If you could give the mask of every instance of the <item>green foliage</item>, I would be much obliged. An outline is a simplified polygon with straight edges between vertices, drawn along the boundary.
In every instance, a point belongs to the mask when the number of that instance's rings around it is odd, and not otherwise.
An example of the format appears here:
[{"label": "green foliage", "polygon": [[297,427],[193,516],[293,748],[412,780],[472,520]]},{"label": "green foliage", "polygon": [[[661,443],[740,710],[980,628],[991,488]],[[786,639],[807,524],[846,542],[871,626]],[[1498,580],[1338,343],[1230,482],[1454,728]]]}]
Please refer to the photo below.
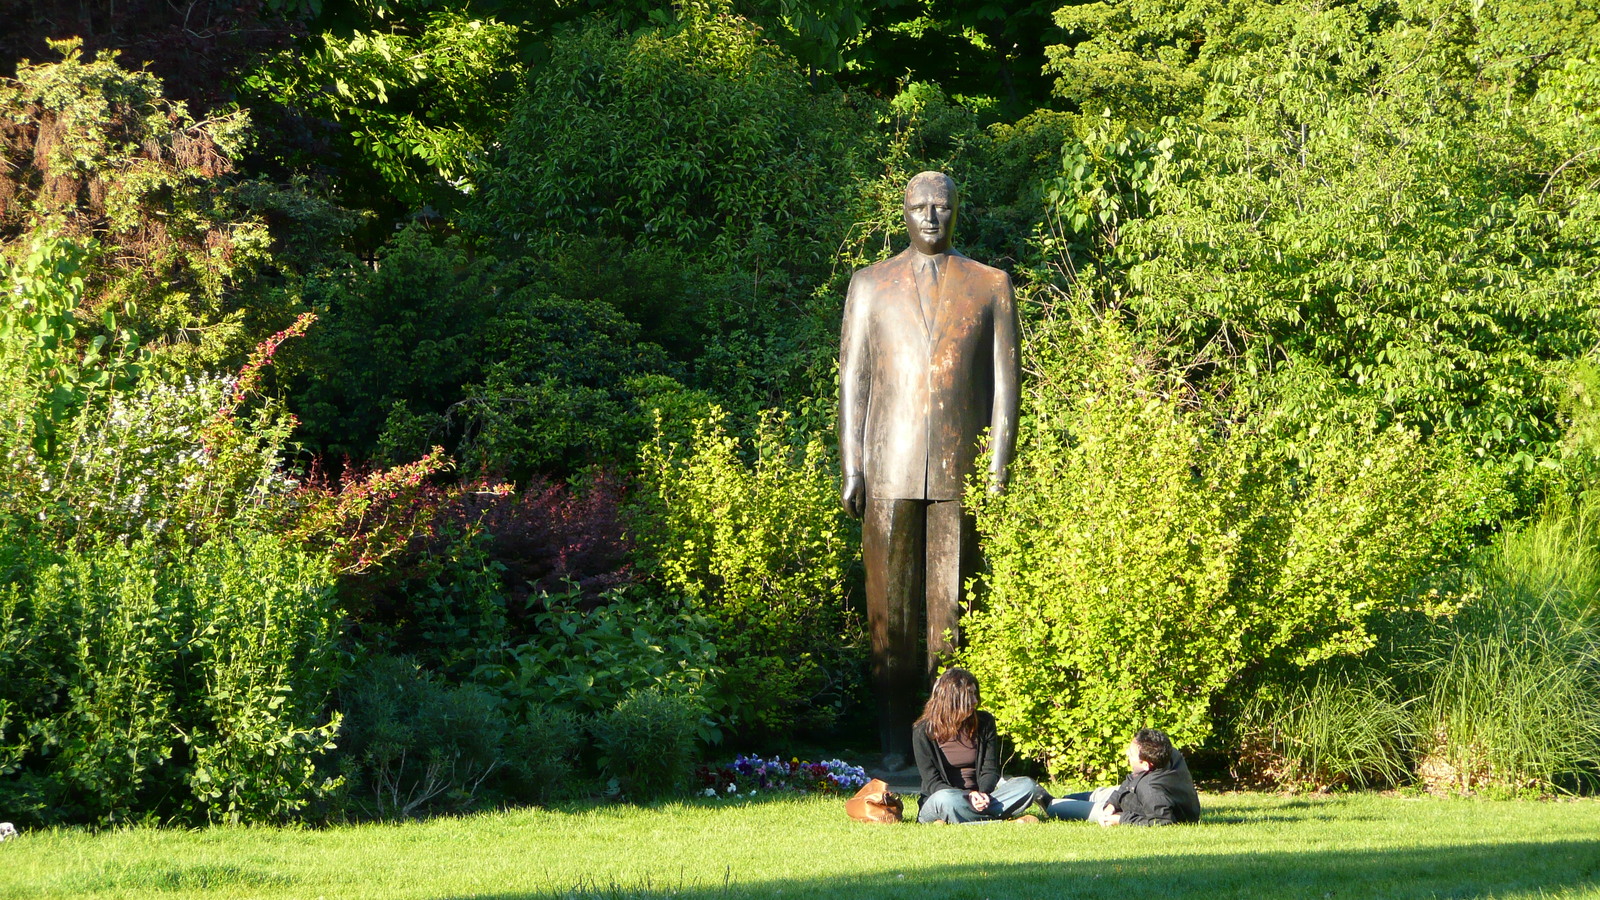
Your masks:
[{"label": "green foliage", "polygon": [[[1162,111],[1180,116],[1142,134],[1128,129],[1157,115],[1114,107],[1097,145],[1120,146],[1122,134],[1161,153],[1086,150],[1104,162],[1088,166],[1139,190],[1098,241],[1096,291],[1108,302],[1125,305],[1147,326],[1181,335],[1180,354],[1208,347],[1225,369],[1251,376],[1307,361],[1328,372],[1323,396],[1367,394],[1372,403],[1326,403],[1297,411],[1305,431],[1337,421],[1378,428],[1399,424],[1426,434],[1448,433],[1478,456],[1513,457],[1526,469],[1553,447],[1560,386],[1548,363],[1580,354],[1594,343],[1595,210],[1575,193],[1578,178],[1594,178],[1593,159],[1577,148],[1596,137],[1592,105],[1576,99],[1595,76],[1582,56],[1600,40],[1589,13],[1575,14],[1576,32],[1557,41],[1529,32],[1524,46],[1547,47],[1555,54],[1517,62],[1494,48],[1513,38],[1496,30],[1515,19],[1449,0],[1413,5],[1231,5],[1131,2],[1066,8],[1061,15],[1091,18],[1103,33],[1071,51],[1080,62],[1105,49],[1105,60],[1161,98],[1174,97],[1163,77],[1197,78],[1189,97]],[[1070,235],[1085,236],[1083,215],[1116,199],[1078,173],[1084,154],[1069,147],[1057,207]],[[1122,66],[1125,52],[1168,75]]]},{"label": "green foliage", "polygon": [[834,330],[832,303],[814,296],[818,285],[833,277],[833,256],[854,215],[854,191],[873,141],[868,124],[837,91],[811,89],[796,65],[761,38],[751,22],[711,11],[686,10],[677,24],[624,37],[602,20],[551,40],[549,62],[534,74],[476,179],[479,189],[461,221],[506,257],[519,256],[548,295],[606,301],[641,328],[640,338],[661,345],[673,359],[692,366],[690,383],[751,409],[772,405],[774,394],[811,390],[801,381],[813,351]]},{"label": "green foliage", "polygon": [[[706,637],[713,624],[697,614],[670,611],[661,601],[619,588],[588,609],[576,604],[577,594],[541,598],[545,608],[531,617],[534,639],[505,650],[503,661],[484,664],[473,677],[499,689],[517,716],[530,722],[547,710],[565,710],[588,717],[611,709],[634,692],[651,689],[693,697],[711,712],[723,702],[715,696],[723,672],[717,666],[717,647]],[[718,737],[716,730],[705,726],[698,733],[709,741]]]},{"label": "green foliage", "polygon": [[1041,109],[1014,122],[980,127],[978,114],[954,102],[936,83],[910,82],[891,99],[879,122],[892,136],[882,156],[883,171],[867,185],[868,207],[841,249],[841,261],[857,267],[875,262],[906,246],[903,218],[903,188],[912,175],[925,170],[947,171],[957,182],[962,197],[955,242],[968,256],[996,264],[1031,261],[1037,256],[1036,235],[1051,208],[1043,187],[1059,169],[1062,146],[1076,138],[1079,117]]},{"label": "green foliage", "polygon": [[1234,724],[1243,744],[1241,761],[1251,776],[1265,777],[1283,786],[1325,789],[1331,787],[1379,787],[1405,784],[1411,779],[1417,741],[1416,716],[1389,680],[1373,672],[1356,670],[1350,673],[1335,674],[1319,672],[1278,697],[1265,692],[1250,700]]},{"label": "green foliage", "polygon": [[193,811],[214,822],[282,821],[337,785],[317,773],[317,759],[333,748],[340,721],[337,713],[320,725],[325,698],[340,672],[332,584],[324,560],[289,548],[280,539],[266,535],[242,535],[237,540],[216,539],[198,548],[185,570],[174,580],[193,596],[193,620],[180,657],[197,702],[192,712],[204,724],[183,734],[195,765],[186,782],[196,798]]},{"label": "green foliage", "polygon": [[626,459],[649,434],[648,405],[639,392],[659,388],[639,381],[669,368],[660,347],[639,340],[640,329],[606,303],[539,296],[530,288],[511,293],[501,314],[488,324],[485,345],[486,370],[482,381],[466,386],[463,399],[448,412],[463,432],[462,463],[472,469],[502,472],[521,479],[533,472],[575,471],[583,465]]},{"label": "green foliage", "polygon": [[400,635],[384,635],[377,627],[370,630],[367,642],[369,646],[383,646],[387,639],[420,648],[419,657],[434,671],[459,677],[472,672],[478,661],[508,634],[507,601],[502,576],[506,566],[490,557],[484,536],[475,530],[459,535],[446,534],[441,553],[425,553],[417,568],[428,575],[407,590]]},{"label": "green foliage", "polygon": [[482,174],[483,205],[472,219],[487,233],[541,251],[577,235],[617,237],[745,263],[816,265],[809,253],[825,253],[839,214],[830,201],[834,184],[848,183],[855,142],[847,129],[853,121],[838,95],[813,95],[791,63],[762,43],[749,23],[731,16],[689,16],[675,29],[620,38],[600,23],[552,43],[552,61],[533,79],[501,141],[501,149]]},{"label": "green foliage", "polygon": [[5,392],[0,407],[10,433],[3,442],[14,447],[28,445],[37,457],[52,458],[57,453],[58,436],[96,390],[108,390],[119,380],[137,376],[135,339],[128,331],[117,333],[115,312],[107,308],[101,318],[105,332],[80,341],[78,312],[82,301],[84,249],[65,239],[36,237],[25,257],[15,266],[0,258],[0,287],[8,300],[0,315],[0,385]]},{"label": "green foliage", "polygon": [[1032,335],[1023,356],[1034,361],[1010,492],[999,497],[970,496],[989,558],[988,597],[963,620],[968,644],[961,657],[985,686],[985,703],[1022,752],[1041,758],[1053,772],[1111,773],[1117,765],[1118,742],[1143,725],[1163,727],[1183,746],[1211,735],[1213,703],[1224,689],[1251,668],[1276,661],[1301,665],[1371,647],[1369,621],[1376,612],[1407,605],[1415,585],[1464,549],[1467,529],[1486,518],[1492,481],[1452,453],[1431,448],[1405,432],[1325,434],[1295,462],[1274,432],[1275,411],[1200,396],[1133,338],[1119,320],[1062,310]]},{"label": "green foliage", "polygon": [[[141,344],[183,364],[209,365],[243,353],[259,334],[280,328],[293,315],[293,277],[303,265],[329,258],[328,240],[350,229],[349,217],[305,192],[303,187],[229,181],[235,160],[249,140],[248,118],[236,112],[196,122],[182,104],[167,100],[155,76],[122,68],[110,52],[83,61],[76,39],[52,45],[64,58],[58,62],[20,65],[15,79],[0,79],[0,152],[7,163],[0,175],[0,242],[14,258],[30,252],[38,235],[58,235],[99,251],[83,259],[80,321],[105,320],[109,339],[120,327],[140,336]],[[296,234],[280,243],[266,222],[272,216]]]},{"label": "green foliage", "polygon": [[636,536],[662,584],[715,624],[715,639],[725,673],[719,681],[734,723],[744,729],[777,734],[799,725],[827,725],[854,692],[861,652],[860,626],[847,605],[845,575],[850,543],[846,522],[837,500],[833,458],[818,436],[798,433],[779,415],[764,415],[750,446],[728,431],[723,412],[714,408],[709,418],[695,422],[692,438],[685,444],[667,442],[661,433],[642,448],[640,460],[645,484]]},{"label": "green foliage", "polygon": [[[667,363],[658,347],[638,341],[639,329],[605,303],[552,297],[535,287],[511,287],[494,259],[469,253],[460,239],[437,239],[418,226],[401,230],[380,252],[374,269],[334,273],[308,286],[307,297],[323,322],[287,362],[305,441],[318,452],[405,463],[442,444],[457,453],[465,469],[524,478],[535,472],[572,472],[586,465],[629,457],[648,429],[629,379],[662,371]],[[398,370],[389,365],[395,358],[409,361]]]},{"label": "green foliage", "polygon": [[1282,8],[1273,2],[1216,5],[1180,0],[1114,0],[1064,6],[1055,11],[1055,23],[1062,29],[1086,36],[1074,45],[1053,45],[1047,49],[1048,69],[1058,75],[1054,91],[1093,115],[1108,109],[1121,117],[1154,122],[1164,116],[1192,110],[1203,97],[1205,64],[1213,54],[1234,51],[1238,45],[1230,39],[1240,26],[1240,18],[1271,15]]},{"label": "green foliage", "polygon": [[60,541],[90,544],[111,539],[147,536],[169,543],[197,544],[242,522],[260,519],[295,486],[279,468],[279,455],[293,424],[279,405],[269,402],[234,416],[231,405],[240,401],[235,379],[203,376],[174,383],[152,378],[79,411],[59,440],[59,451],[52,458],[13,457],[11,489],[0,501],[8,513],[36,520],[37,527]]},{"label": "green foliage", "polygon": [[1600,694],[1600,648],[1595,631],[1596,585],[1600,583],[1600,562],[1596,559],[1595,500],[1588,496],[1570,508],[1554,505],[1537,519],[1503,535],[1480,555],[1473,568],[1482,596],[1449,620],[1425,623],[1415,632],[1400,632],[1397,657],[1416,685],[1422,756],[1418,773],[1433,788],[1508,792],[1549,791],[1555,784],[1595,778],[1594,761],[1600,757],[1600,715],[1593,700]]},{"label": "green foliage", "polygon": [[[285,366],[296,382],[296,407],[302,420],[301,437],[319,451],[365,458],[371,454],[393,406],[403,400],[410,414],[438,416],[459,397],[460,386],[476,377],[482,368],[481,334],[496,305],[486,262],[470,256],[457,240],[439,242],[418,226],[401,230],[380,253],[373,270],[331,274],[308,286],[307,299],[322,321]],[[406,366],[391,366],[394,360],[406,360]]]},{"label": "green foliage", "polygon": [[508,734],[506,745],[509,787],[514,796],[540,803],[563,799],[576,793],[577,757],[586,740],[581,718],[569,710],[559,707],[530,707],[525,712],[525,720]]},{"label": "green foliage", "polygon": [[331,747],[339,720],[322,722],[322,704],[337,673],[331,578],[320,562],[267,535],[247,534],[214,539],[192,550],[170,551],[152,539],[55,555],[35,543],[26,568],[8,572],[2,594],[7,614],[0,628],[0,662],[11,675],[4,687],[6,706],[28,723],[21,745],[23,775],[7,789],[7,805],[42,821],[68,821],[85,815],[103,822],[122,822],[152,815],[187,821],[276,821],[286,818],[335,786],[315,773],[315,759]]},{"label": "green foliage", "polygon": [[686,787],[692,770],[698,725],[703,709],[689,697],[650,688],[630,693],[611,710],[596,717],[591,727],[599,753],[602,774],[614,780],[617,790],[633,800],[650,800],[682,791]]},{"label": "green foliage", "polygon": [[[381,13],[352,30],[321,31],[305,47],[282,51],[266,60],[241,81],[248,98],[269,117],[320,116],[340,125],[338,140],[349,158],[340,187],[349,200],[365,205],[388,205],[386,193],[412,209],[427,204],[449,209],[470,189],[470,171],[497,126],[513,88],[517,29],[493,18],[446,4],[427,4],[427,11],[384,23]],[[297,147],[281,147],[290,164],[306,163]]]},{"label": "green foliage", "polygon": [[1002,4],[983,0],[950,0],[936,4],[912,0],[885,0],[869,5],[866,31],[846,48],[846,69],[840,77],[886,96],[908,80],[940,85],[967,108],[980,112],[986,120],[1016,121],[1048,103],[1051,82],[1042,68],[1045,46],[1068,35],[1052,26],[1051,13],[1057,4],[1054,0],[1014,0]]},{"label": "green foliage", "polygon": [[423,812],[466,808],[477,799],[481,787],[504,763],[508,724],[495,694],[477,685],[444,683],[405,658],[368,658],[350,687],[341,692],[340,706],[345,714],[345,735],[340,753],[350,786],[345,799],[356,812],[381,818],[413,816]]}]

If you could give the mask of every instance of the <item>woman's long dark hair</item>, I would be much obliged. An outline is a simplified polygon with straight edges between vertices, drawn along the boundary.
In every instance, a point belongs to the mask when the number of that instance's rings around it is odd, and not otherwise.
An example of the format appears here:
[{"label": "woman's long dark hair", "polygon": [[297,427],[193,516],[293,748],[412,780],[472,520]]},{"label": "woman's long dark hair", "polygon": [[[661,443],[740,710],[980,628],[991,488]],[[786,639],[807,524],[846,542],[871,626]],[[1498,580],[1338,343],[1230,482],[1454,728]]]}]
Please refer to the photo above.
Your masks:
[{"label": "woman's long dark hair", "polygon": [[936,681],[917,724],[926,723],[929,736],[937,743],[965,737],[970,739],[975,736],[980,695],[976,678],[967,670],[954,667],[943,672]]}]

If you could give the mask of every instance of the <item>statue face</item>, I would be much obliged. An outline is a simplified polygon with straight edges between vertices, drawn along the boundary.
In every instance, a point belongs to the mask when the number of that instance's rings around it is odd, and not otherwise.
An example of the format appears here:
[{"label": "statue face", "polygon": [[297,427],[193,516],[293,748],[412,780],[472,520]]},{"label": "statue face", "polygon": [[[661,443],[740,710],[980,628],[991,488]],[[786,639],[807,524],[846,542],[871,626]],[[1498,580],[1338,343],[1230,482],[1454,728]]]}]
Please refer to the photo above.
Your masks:
[{"label": "statue face", "polygon": [[953,233],[956,211],[956,202],[947,184],[940,180],[925,180],[913,184],[905,197],[904,218],[911,244],[919,252],[930,255],[949,251]]}]

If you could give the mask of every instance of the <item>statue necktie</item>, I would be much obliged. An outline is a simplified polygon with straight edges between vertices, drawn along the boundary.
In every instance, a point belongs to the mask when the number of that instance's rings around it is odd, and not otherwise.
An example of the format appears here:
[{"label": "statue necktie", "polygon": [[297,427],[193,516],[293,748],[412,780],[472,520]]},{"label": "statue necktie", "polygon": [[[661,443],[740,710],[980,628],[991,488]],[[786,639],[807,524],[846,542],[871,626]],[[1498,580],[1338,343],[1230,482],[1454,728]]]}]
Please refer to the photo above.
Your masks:
[{"label": "statue necktie", "polygon": [[915,277],[924,322],[931,334],[933,329],[939,294],[939,285],[940,275],[937,260],[930,257],[922,260],[914,267]]}]

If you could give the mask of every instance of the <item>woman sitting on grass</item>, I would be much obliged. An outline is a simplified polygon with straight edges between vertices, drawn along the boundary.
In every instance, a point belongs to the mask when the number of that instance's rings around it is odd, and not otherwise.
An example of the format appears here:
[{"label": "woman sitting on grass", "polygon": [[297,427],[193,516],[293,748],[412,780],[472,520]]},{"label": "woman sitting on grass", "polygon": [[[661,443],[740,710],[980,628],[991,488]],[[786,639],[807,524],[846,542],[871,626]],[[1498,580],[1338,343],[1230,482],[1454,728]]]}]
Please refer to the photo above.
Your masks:
[{"label": "woman sitting on grass", "polygon": [[[1012,819],[1027,809],[1041,791],[1032,779],[1021,777],[1001,781],[999,741],[995,721],[989,713],[979,711],[979,689],[975,677],[965,669],[951,667],[937,679],[922,714],[913,727],[912,744],[921,782],[918,822],[962,824]],[[1039,819],[1028,815],[1022,820],[1035,822]]]}]

